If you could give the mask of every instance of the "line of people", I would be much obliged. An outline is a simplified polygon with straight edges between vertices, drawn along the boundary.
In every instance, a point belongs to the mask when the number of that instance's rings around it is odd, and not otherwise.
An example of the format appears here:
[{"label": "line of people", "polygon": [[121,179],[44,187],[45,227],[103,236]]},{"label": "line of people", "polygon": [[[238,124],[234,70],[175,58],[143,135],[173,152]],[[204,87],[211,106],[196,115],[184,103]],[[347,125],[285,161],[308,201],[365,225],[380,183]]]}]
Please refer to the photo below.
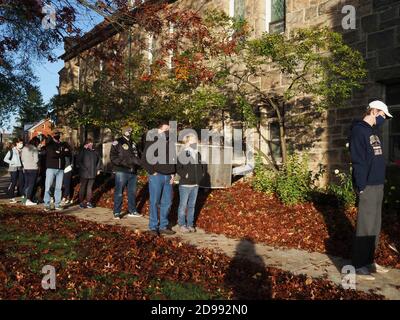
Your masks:
[{"label": "line of people", "polygon": [[[170,152],[169,133],[170,127],[168,121],[161,121],[152,139],[146,139],[142,153],[138,145],[131,139],[132,127],[123,127],[123,136],[113,142],[110,152],[110,158],[115,173],[114,218],[120,220],[123,216],[121,212],[124,188],[128,187],[128,217],[140,217],[136,205],[136,196],[137,174],[139,167],[143,167],[147,171],[150,203],[149,231],[155,235],[162,234],[171,235],[175,233],[170,227],[168,219],[173,199],[173,190],[172,186],[176,175],[179,175],[179,194],[178,223],[181,232],[195,232],[194,219],[196,201],[200,183],[206,175],[206,167],[202,162],[200,154],[197,150],[197,135],[187,135],[183,141],[184,145],[177,157],[174,152]],[[159,161],[163,156],[157,152],[161,150],[165,157],[164,161]]]},{"label": "line of people", "polygon": [[[177,156],[173,151],[169,158],[169,121],[162,121],[154,134],[154,139],[145,142],[142,150],[132,139],[132,127],[123,127],[123,135],[112,143],[110,154],[110,158],[115,176],[114,207],[113,211],[115,220],[123,218],[122,207],[124,190],[128,188],[128,217],[140,217],[136,205],[137,173],[140,168],[144,168],[148,175],[148,184],[150,199],[150,210],[149,229],[151,233],[171,235],[175,233],[169,226],[169,215],[173,198],[173,183],[176,175],[179,175],[179,195],[178,222],[181,232],[195,232],[194,214],[199,186],[207,171],[206,166],[202,162],[200,154],[197,150],[197,136],[193,134],[185,136],[183,148]],[[61,132],[56,132],[53,136],[48,138],[44,145],[36,136],[25,147],[21,140],[16,141],[13,148],[7,153],[4,161],[8,163],[11,177],[9,192],[11,202],[15,203],[15,187],[18,186],[25,205],[35,205],[40,201],[33,196],[41,181],[44,182],[44,195],[43,200],[46,211],[52,210],[51,203],[54,195],[54,210],[62,210],[65,205],[72,202],[70,192],[74,160],[79,172],[80,181],[79,204],[80,208],[93,208],[92,200],[94,183],[97,176],[100,172],[101,160],[90,138],[86,140],[84,146],[75,158],[69,144],[61,141]],[[155,145],[167,155],[165,161],[158,161],[158,152],[146,152]]]},{"label": "line of people", "polygon": [[10,147],[3,160],[9,166],[8,170],[10,174],[11,180],[8,190],[8,194],[11,203],[17,203],[16,194],[22,196],[22,204],[29,206],[36,205],[41,202],[44,202],[46,212],[52,210],[54,205],[54,210],[62,210],[65,205],[73,204],[71,186],[74,164],[79,168],[79,175],[81,179],[81,188],[79,196],[81,207],[94,207],[91,203],[92,189],[96,175],[100,173],[100,157],[93,147],[93,141],[88,139],[76,159],[68,143],[61,141],[61,132],[57,131],[53,136],[49,136],[45,139],[38,137],[34,137],[24,146],[22,139],[15,140]]}]

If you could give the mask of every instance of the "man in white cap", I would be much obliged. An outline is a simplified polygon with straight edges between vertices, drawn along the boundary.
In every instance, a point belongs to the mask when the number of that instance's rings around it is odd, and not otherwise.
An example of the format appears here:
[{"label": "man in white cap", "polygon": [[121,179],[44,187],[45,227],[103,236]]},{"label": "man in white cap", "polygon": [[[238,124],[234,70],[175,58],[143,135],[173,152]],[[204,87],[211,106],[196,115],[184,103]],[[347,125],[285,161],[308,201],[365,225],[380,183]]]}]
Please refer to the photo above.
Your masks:
[{"label": "man in white cap", "polygon": [[371,273],[385,273],[389,271],[374,262],[375,251],[378,245],[381,226],[382,203],[384,194],[385,172],[386,166],[382,146],[382,141],[379,129],[385,122],[386,119],[392,118],[387,106],[381,101],[376,100],[370,103],[364,116],[363,120],[354,122],[351,130],[350,148],[352,163],[353,184],[358,196],[358,212],[356,234],[353,246],[352,263],[355,268],[358,278],[368,280],[373,280],[376,278]]}]

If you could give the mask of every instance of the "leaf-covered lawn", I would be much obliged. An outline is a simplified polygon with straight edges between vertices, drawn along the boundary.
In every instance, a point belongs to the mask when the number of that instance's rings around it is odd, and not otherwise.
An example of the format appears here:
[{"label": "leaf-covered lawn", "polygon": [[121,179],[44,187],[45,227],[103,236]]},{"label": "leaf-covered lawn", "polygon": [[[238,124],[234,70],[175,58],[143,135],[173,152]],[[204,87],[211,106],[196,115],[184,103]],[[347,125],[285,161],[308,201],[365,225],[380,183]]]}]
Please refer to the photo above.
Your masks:
[{"label": "leaf-covered lawn", "polygon": [[[353,238],[355,233],[356,210],[346,211],[338,207],[336,203],[330,198],[321,194],[314,203],[308,203],[292,207],[284,206],[278,199],[254,190],[249,183],[239,182],[227,189],[207,191],[200,189],[196,208],[197,226],[209,232],[222,234],[235,239],[248,238],[256,242],[265,243],[272,246],[301,249],[313,252],[325,253],[346,258],[350,257]],[[400,249],[400,215],[392,214],[384,214],[383,219],[380,245],[376,256],[378,263],[400,269],[400,255],[389,248],[389,244],[393,244]],[[111,178],[108,183],[97,190],[98,206],[113,208],[113,182]],[[148,214],[148,199],[146,177],[141,177],[137,200],[141,213]],[[179,202],[179,194],[175,187],[174,201],[169,218],[173,224],[177,222],[177,210]],[[125,199],[125,211],[127,208],[127,204]]]},{"label": "leaf-covered lawn", "polygon": [[[156,238],[146,233],[136,233],[123,227],[95,224],[58,213],[46,213],[39,210],[15,206],[11,207],[2,205],[0,209],[0,299],[229,299],[233,298],[264,299],[378,299],[376,295],[344,290],[330,282],[320,279],[309,279],[305,276],[295,276],[289,273],[238,259],[231,259],[224,255],[210,250],[201,250],[183,243],[178,239]],[[54,266],[57,272],[56,283],[56,290],[45,290],[41,288],[41,268],[48,264]]]}]

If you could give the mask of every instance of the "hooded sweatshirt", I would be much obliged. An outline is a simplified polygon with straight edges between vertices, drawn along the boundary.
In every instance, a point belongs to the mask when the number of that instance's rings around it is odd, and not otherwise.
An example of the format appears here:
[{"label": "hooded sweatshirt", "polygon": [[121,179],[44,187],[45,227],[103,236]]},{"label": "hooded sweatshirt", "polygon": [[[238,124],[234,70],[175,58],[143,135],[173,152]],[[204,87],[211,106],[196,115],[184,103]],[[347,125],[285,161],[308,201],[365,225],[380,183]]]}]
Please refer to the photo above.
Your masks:
[{"label": "hooded sweatshirt", "polygon": [[352,126],[351,130],[350,149],[353,172],[353,184],[358,192],[363,191],[367,185],[383,185],[385,182],[385,171],[386,167],[382,147],[382,140],[377,128],[370,126],[366,121],[355,121]]},{"label": "hooded sweatshirt", "polygon": [[37,148],[33,145],[28,144],[22,149],[21,156],[21,160],[23,164],[25,170],[38,170],[39,154],[39,152]]}]

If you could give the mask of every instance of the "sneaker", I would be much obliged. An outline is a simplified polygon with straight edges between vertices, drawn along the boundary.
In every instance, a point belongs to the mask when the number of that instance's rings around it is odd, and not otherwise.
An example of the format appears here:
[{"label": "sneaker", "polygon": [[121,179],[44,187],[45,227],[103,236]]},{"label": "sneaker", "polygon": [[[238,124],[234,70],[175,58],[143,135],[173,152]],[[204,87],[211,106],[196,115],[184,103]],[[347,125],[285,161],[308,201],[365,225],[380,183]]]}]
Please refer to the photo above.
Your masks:
[{"label": "sneaker", "polygon": [[131,213],[128,213],[127,217],[142,217],[142,215],[136,211]]},{"label": "sneaker", "polygon": [[12,204],[18,203],[16,202],[18,201],[14,198],[13,198],[8,202]]},{"label": "sneaker", "polygon": [[185,226],[180,226],[179,231],[183,233],[189,233],[190,232],[189,228],[188,228]]},{"label": "sneaker", "polygon": [[54,210],[58,211],[62,211],[63,209],[63,207],[59,206],[54,208],[56,209]]},{"label": "sneaker", "polygon": [[150,230],[147,232],[151,235],[155,236],[159,236],[159,234],[157,230]]},{"label": "sneaker", "polygon": [[356,274],[358,279],[362,280],[366,280],[371,281],[375,280],[375,277],[372,275],[367,267],[362,267],[357,269],[356,270]]},{"label": "sneaker", "polygon": [[88,207],[86,206],[82,203],[80,203],[79,206],[81,209],[85,209]]},{"label": "sneaker", "polygon": [[388,273],[389,271],[389,269],[383,267],[376,263],[374,263],[369,266],[368,267],[370,271],[370,272],[375,273]]},{"label": "sneaker", "polygon": [[37,203],[30,201],[32,200],[27,199],[27,201],[25,203],[26,206],[32,206],[37,205]]},{"label": "sneaker", "polygon": [[115,220],[119,220],[122,219],[122,215],[119,213],[114,213],[114,218]]},{"label": "sneaker", "polygon": [[53,210],[52,209],[52,208],[48,206],[45,206],[44,209],[44,211],[48,212]]},{"label": "sneaker", "polygon": [[189,231],[192,232],[196,232],[196,228],[194,227],[188,227]]},{"label": "sneaker", "polygon": [[95,207],[94,206],[94,205],[90,203],[87,203],[86,207],[90,209]]},{"label": "sneaker", "polygon": [[174,235],[176,232],[170,229],[163,229],[159,231],[160,234],[169,235]]},{"label": "sneaker", "polygon": [[23,197],[22,195],[21,199],[21,203],[25,205],[27,201],[27,200],[24,195]]},{"label": "sneaker", "polygon": [[63,206],[67,204],[67,199],[66,198],[62,198],[60,205]]}]

